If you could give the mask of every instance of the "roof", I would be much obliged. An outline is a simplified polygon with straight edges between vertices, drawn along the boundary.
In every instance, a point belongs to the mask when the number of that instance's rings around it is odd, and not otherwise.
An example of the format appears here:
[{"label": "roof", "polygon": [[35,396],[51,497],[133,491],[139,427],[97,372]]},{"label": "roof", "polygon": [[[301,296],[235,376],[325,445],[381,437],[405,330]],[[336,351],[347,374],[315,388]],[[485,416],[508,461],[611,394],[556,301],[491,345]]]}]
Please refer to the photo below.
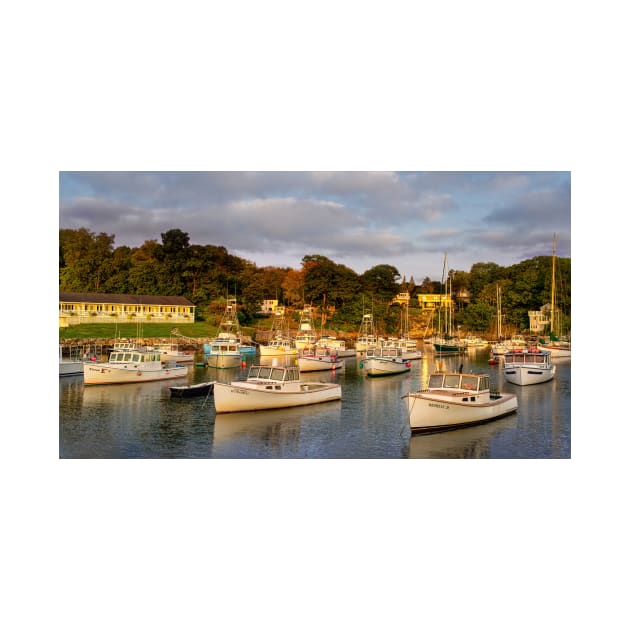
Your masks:
[{"label": "roof", "polygon": [[172,296],[142,295],[119,294],[99,293],[85,293],[67,292],[59,291],[59,300],[65,302],[79,302],[121,304],[146,305],[187,306],[194,306],[194,304],[184,297]]}]

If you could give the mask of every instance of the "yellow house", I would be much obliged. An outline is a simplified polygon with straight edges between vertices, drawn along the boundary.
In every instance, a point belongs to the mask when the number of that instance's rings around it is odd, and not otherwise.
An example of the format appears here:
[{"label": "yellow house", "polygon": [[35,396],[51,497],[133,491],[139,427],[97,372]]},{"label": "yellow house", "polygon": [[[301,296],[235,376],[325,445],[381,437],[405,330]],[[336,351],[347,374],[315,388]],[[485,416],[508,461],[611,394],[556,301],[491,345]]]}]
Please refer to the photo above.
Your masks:
[{"label": "yellow house", "polygon": [[266,299],[263,300],[260,312],[263,313],[270,314],[274,313],[277,309],[278,305],[278,299]]},{"label": "yellow house", "polygon": [[83,293],[65,292],[59,291],[59,326],[64,327],[72,325],[90,323],[113,323],[119,321],[149,321],[169,323],[193,323],[195,318],[195,306],[187,298],[171,296]]},{"label": "yellow house", "polygon": [[450,308],[452,301],[450,296],[441,294],[418,294],[417,298],[421,309],[427,309]]}]

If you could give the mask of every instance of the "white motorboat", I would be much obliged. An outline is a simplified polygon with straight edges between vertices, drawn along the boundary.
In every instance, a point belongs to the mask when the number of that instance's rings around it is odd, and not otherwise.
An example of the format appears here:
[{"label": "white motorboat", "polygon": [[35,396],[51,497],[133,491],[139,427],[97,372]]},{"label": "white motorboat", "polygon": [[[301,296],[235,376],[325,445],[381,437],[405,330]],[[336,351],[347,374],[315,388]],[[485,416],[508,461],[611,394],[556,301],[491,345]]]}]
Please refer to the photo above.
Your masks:
[{"label": "white motorboat", "polygon": [[553,358],[571,358],[571,345],[570,341],[558,340],[554,340],[544,343],[540,341],[538,345],[539,349],[549,351]]},{"label": "white motorboat", "polygon": [[296,355],[297,351],[295,343],[292,339],[277,337],[264,344],[260,344],[259,347],[260,356],[264,357],[271,356],[279,356]]},{"label": "white motorboat", "polygon": [[241,366],[243,360],[241,354],[241,332],[238,320],[236,306],[236,299],[228,298],[226,305],[226,309],[215,338],[208,343],[204,343],[203,347],[204,351],[204,365],[211,368],[228,369]]},{"label": "white motorboat", "polygon": [[275,311],[270,334],[270,338],[269,342],[259,344],[259,352],[261,357],[295,355],[297,354],[297,349],[294,341],[290,336],[288,325],[284,317],[284,308],[279,308]]},{"label": "white motorboat", "polygon": [[135,383],[139,383],[185,377],[188,372],[188,367],[170,361],[163,364],[160,353],[156,351],[146,350],[138,348],[129,348],[125,350],[115,350],[111,352],[107,362],[87,362],[83,363],[84,384],[89,385]]},{"label": "white motorboat", "polygon": [[386,339],[380,339],[379,342],[380,347],[384,349],[393,349],[400,348],[401,352],[401,358],[407,360],[418,360],[422,358],[422,352],[417,347],[417,343],[415,340],[402,338],[388,338]]},{"label": "white motorboat", "polygon": [[372,313],[364,313],[361,322],[355,346],[357,353],[365,353],[368,349],[375,348],[378,344],[378,338],[376,332]]},{"label": "white motorboat", "polygon": [[163,362],[171,361],[175,361],[179,363],[188,363],[194,361],[194,352],[190,352],[180,349],[179,345],[175,343],[164,343],[154,346],[154,350],[159,352]]},{"label": "white motorboat", "polygon": [[298,332],[295,338],[295,346],[298,351],[302,351],[304,348],[312,346],[316,343],[317,339],[313,318],[312,307],[305,304],[303,310],[301,311]]},{"label": "white motorboat", "polygon": [[63,357],[62,347],[60,344],[59,349],[59,376],[71,376],[83,374],[83,361],[80,357],[71,355],[67,358]]},{"label": "white motorboat", "polygon": [[347,348],[344,340],[336,338],[335,336],[323,335],[318,340],[315,345],[316,348],[328,349],[330,353],[342,358],[356,356],[356,349]]},{"label": "white motorboat", "polygon": [[366,350],[365,356],[362,360],[359,367],[365,369],[367,376],[374,377],[380,377],[387,376],[409,372],[411,368],[411,361],[402,357],[402,348],[388,347],[378,347]]},{"label": "white motorboat", "polygon": [[216,413],[224,413],[293,407],[320,403],[341,399],[341,385],[333,383],[301,381],[299,368],[294,366],[265,366],[255,365],[250,368],[246,381],[234,381],[229,384],[214,382],[214,398]]},{"label": "white motorboat", "polygon": [[315,348],[305,348],[298,358],[298,365],[301,372],[323,371],[330,370],[341,370],[345,366],[344,361],[330,350],[326,348]]},{"label": "white motorboat", "polygon": [[437,372],[430,375],[427,389],[411,392],[403,397],[406,401],[411,432],[432,432],[457,428],[487,422],[515,412],[518,407],[517,395],[510,393],[491,393],[489,375],[457,372]]},{"label": "white motorboat", "polygon": [[555,374],[556,368],[552,361],[551,354],[549,351],[541,350],[537,347],[531,347],[521,350],[515,350],[505,353],[503,371],[505,379],[509,382],[518,385],[529,385],[541,383],[551,380]]}]

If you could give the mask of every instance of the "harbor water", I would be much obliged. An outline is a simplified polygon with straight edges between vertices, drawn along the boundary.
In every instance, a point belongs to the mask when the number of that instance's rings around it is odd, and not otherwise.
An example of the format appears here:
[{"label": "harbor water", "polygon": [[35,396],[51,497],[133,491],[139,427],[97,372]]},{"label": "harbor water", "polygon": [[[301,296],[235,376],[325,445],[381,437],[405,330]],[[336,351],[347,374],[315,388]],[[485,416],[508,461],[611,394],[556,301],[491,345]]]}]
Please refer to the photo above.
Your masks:
[{"label": "harbor water", "polygon": [[[505,382],[500,365],[488,365],[488,349],[471,349],[460,355],[440,358],[424,345],[422,359],[411,362],[411,372],[376,379],[365,375],[360,357],[346,358],[343,371],[302,373],[302,380],[323,380],[341,383],[343,400],[315,405],[280,410],[221,414],[215,414],[213,397],[171,398],[169,387],[213,380],[227,382],[246,378],[248,367],[256,358],[245,358],[246,366],[227,370],[190,366],[187,377],[153,383],[95,386],[84,386],[83,376],[59,377],[59,458],[301,458],[371,459],[382,458],[467,458],[500,459],[530,458],[559,459],[571,457],[571,359],[556,359],[556,377],[547,383],[522,387]],[[517,393],[519,404],[517,413],[486,424],[427,435],[411,435],[403,395],[426,386],[430,373],[440,366],[444,369],[458,369],[461,364],[465,371],[490,374],[491,389]]]}]

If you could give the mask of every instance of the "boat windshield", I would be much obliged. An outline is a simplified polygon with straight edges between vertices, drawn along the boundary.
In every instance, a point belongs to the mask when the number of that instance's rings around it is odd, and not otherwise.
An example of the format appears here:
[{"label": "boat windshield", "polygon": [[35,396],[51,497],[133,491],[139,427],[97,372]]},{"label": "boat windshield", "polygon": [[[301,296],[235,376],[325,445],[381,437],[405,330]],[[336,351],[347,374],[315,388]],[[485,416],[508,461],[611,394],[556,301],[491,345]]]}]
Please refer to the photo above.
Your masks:
[{"label": "boat windshield", "polygon": [[277,367],[253,366],[249,369],[248,379],[253,380],[260,379],[280,381],[299,381],[299,370],[295,367]]},{"label": "boat windshield", "polygon": [[460,374],[447,374],[444,378],[444,388],[460,388]]},{"label": "boat windshield", "polygon": [[466,375],[462,375],[461,380],[461,387],[464,389],[468,389],[473,391],[477,391],[478,386],[479,382],[479,378],[476,376]]},{"label": "boat windshield", "polygon": [[443,386],[443,382],[444,376],[443,374],[434,374],[430,376],[429,381],[429,388],[440,388]]}]

